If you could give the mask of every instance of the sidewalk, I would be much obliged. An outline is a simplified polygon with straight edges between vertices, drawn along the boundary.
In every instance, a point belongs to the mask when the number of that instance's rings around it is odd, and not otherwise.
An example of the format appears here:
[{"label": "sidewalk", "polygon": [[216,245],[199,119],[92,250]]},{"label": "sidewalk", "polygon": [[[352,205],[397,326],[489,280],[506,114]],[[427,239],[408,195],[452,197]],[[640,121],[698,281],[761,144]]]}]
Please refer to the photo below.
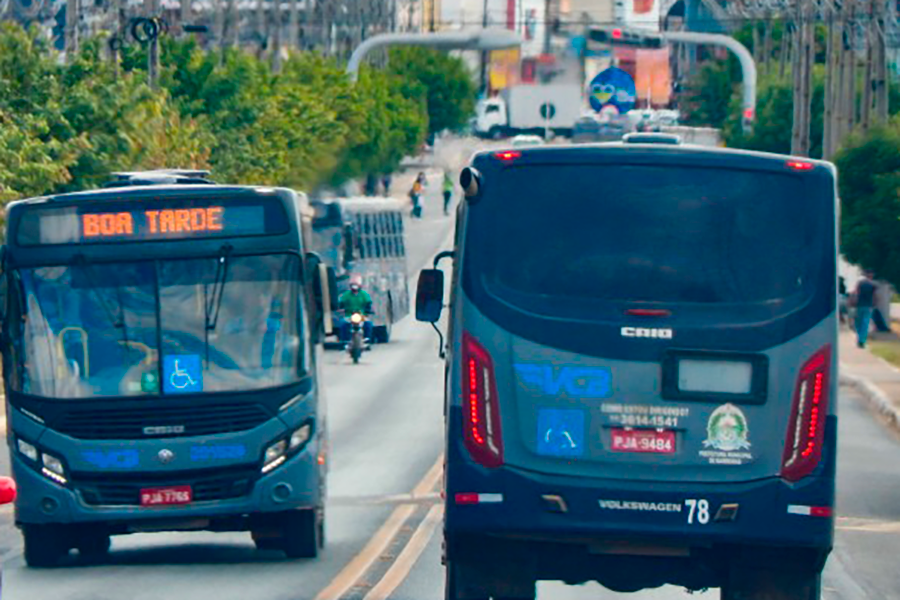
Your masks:
[{"label": "sidewalk", "polygon": [[[894,427],[900,428],[900,369],[865,349],[857,348],[855,334],[842,327],[839,335],[840,383],[853,388],[861,394],[871,405],[888,419]],[[873,333],[870,337],[870,341],[900,341],[895,333]]]}]

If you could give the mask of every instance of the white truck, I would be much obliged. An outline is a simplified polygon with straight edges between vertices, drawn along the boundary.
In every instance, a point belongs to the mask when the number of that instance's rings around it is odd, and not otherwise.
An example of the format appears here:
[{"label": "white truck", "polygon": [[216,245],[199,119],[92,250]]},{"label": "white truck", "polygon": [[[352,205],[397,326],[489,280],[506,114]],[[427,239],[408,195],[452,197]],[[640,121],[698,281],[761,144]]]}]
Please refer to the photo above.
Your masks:
[{"label": "white truck", "polygon": [[498,96],[479,101],[476,107],[475,134],[481,137],[494,139],[526,133],[543,135],[547,132],[567,136],[571,135],[574,123],[581,115],[584,101],[582,87],[577,84],[548,84],[546,85],[517,85],[502,90]]}]

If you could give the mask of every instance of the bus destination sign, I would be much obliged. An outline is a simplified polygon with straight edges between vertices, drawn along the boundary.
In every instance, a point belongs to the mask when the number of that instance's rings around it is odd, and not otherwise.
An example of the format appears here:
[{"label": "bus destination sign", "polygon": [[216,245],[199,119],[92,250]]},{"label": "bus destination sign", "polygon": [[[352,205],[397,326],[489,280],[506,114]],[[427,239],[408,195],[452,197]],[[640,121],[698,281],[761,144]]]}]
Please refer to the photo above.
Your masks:
[{"label": "bus destination sign", "polygon": [[53,208],[44,207],[26,212],[18,223],[17,240],[20,245],[139,242],[249,236],[287,233],[289,226],[283,209],[276,199],[239,197],[232,199],[178,199],[166,202],[117,202],[100,205]]},{"label": "bus destination sign", "polygon": [[124,212],[89,213],[80,215],[81,223],[81,238],[90,238],[133,237],[145,239],[158,236],[165,237],[175,234],[200,234],[226,231],[225,208],[220,205],[201,208],[171,209]]}]

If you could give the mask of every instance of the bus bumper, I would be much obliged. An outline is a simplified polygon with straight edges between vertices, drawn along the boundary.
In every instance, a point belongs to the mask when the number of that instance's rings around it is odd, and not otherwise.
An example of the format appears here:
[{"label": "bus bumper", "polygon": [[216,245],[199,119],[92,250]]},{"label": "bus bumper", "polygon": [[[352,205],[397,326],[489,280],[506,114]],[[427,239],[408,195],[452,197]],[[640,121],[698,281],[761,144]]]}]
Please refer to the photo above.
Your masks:
[{"label": "bus bumper", "polygon": [[[16,524],[106,523],[111,525],[114,533],[160,529],[189,529],[244,530],[249,528],[253,515],[299,509],[320,507],[324,501],[322,466],[317,461],[316,444],[312,444],[302,452],[267,474],[261,475],[251,483],[249,492],[239,497],[218,500],[200,501],[184,505],[153,507],[142,507],[138,505],[104,505],[90,504],[85,501],[83,486],[76,475],[63,487],[38,472],[14,452],[10,458],[19,493],[16,505]],[[191,486],[192,477],[203,478],[203,471],[197,471],[181,480],[177,471],[172,473],[172,481]],[[235,469],[235,473],[247,474],[247,465]],[[227,479],[228,471],[219,470]],[[157,483],[145,487],[159,487]]]}]

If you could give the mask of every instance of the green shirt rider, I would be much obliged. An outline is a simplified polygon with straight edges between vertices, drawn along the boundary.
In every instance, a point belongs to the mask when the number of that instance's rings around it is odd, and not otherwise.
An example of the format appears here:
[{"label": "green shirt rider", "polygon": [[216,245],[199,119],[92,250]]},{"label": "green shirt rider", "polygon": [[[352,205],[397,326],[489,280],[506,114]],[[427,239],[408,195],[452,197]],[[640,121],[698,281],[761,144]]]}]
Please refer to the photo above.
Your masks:
[{"label": "green shirt rider", "polygon": [[[350,316],[355,313],[360,313],[367,316],[373,314],[371,297],[366,291],[362,289],[361,282],[358,278],[354,278],[350,283],[349,289],[340,296],[338,303],[340,308],[344,313],[344,317],[341,325],[340,336],[341,341],[346,342],[350,340]],[[365,338],[371,341],[373,326],[371,320],[367,319],[363,324]]]}]

